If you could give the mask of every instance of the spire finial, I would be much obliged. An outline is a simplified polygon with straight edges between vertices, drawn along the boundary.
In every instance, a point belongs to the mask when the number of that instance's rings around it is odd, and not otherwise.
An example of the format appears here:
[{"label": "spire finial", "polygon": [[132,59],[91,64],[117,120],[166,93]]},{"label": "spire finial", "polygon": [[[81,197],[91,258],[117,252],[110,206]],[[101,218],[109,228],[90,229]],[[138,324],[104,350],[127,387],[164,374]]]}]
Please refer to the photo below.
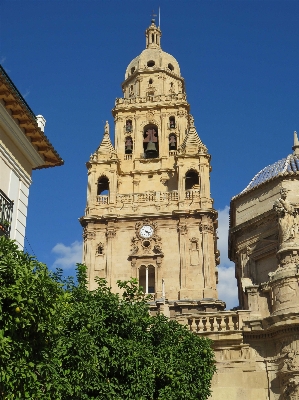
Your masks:
[{"label": "spire finial", "polygon": [[299,156],[299,142],[298,138],[297,133],[298,132],[294,131],[294,144],[292,148],[294,152],[293,154]]},{"label": "spire finial", "polygon": [[107,135],[109,135],[109,124],[107,120],[105,124],[104,133]]}]

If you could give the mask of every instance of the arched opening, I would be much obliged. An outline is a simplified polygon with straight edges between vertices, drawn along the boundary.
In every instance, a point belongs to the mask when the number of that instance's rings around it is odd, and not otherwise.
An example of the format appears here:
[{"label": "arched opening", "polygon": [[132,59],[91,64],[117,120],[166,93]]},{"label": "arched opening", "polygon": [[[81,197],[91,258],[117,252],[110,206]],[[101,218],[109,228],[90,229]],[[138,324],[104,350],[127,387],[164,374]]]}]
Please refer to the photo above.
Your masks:
[{"label": "arched opening", "polygon": [[135,71],[135,67],[132,67],[131,69],[131,73],[132,75]]},{"label": "arched opening", "polygon": [[99,178],[97,186],[97,195],[109,195],[109,179],[105,176],[103,176]]},{"label": "arched opening", "polygon": [[125,154],[132,154],[133,150],[133,142],[132,137],[128,136],[125,139]]},{"label": "arched opening", "polygon": [[142,287],[144,293],[147,294],[154,294],[155,292],[155,268],[152,264],[147,266],[143,265],[139,268],[139,286]]},{"label": "arched opening", "polygon": [[185,179],[185,190],[196,189],[199,185],[199,176],[197,171],[193,170],[189,170],[186,174]]},{"label": "arched opening", "polygon": [[174,116],[170,116],[169,119],[169,125],[170,129],[175,129],[176,127],[175,117]]},{"label": "arched opening", "polygon": [[172,64],[170,63],[169,62],[168,67],[172,72],[174,69],[174,68]]},{"label": "arched opening", "polygon": [[175,134],[173,133],[169,135],[169,151],[176,150],[177,150],[177,139]]},{"label": "arched opening", "polygon": [[143,146],[144,150],[145,158],[149,159],[152,158],[158,158],[159,156],[159,147],[158,132],[158,128],[156,125],[150,124],[146,126],[145,125],[143,136]]},{"label": "arched opening", "polygon": [[149,81],[150,86],[153,82],[153,79],[150,78]]},{"label": "arched opening", "polygon": [[132,130],[132,120],[128,119],[130,120],[126,120],[126,124],[125,129],[126,127],[126,132],[131,132]]}]

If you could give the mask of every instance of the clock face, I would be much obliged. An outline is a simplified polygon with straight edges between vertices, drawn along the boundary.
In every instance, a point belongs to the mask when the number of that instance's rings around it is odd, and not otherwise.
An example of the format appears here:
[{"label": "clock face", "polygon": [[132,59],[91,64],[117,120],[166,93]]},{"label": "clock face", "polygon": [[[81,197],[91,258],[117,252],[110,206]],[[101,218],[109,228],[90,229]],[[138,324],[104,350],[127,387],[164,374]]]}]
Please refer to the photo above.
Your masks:
[{"label": "clock face", "polygon": [[153,229],[150,225],[146,225],[142,226],[139,232],[140,236],[143,238],[150,238],[153,234],[154,230]]}]

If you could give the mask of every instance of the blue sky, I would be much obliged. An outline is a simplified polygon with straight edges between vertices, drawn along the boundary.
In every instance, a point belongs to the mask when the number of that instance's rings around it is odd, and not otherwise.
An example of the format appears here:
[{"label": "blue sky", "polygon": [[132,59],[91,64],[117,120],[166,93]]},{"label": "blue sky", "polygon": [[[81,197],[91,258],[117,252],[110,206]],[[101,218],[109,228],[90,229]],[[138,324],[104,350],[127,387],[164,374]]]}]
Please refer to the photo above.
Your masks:
[{"label": "blue sky", "polygon": [[[44,0],[1,0],[0,5],[0,62],[36,114],[42,114],[47,120],[45,132],[66,163],[63,167],[33,172],[33,182],[30,192],[26,237],[38,259],[48,264],[65,267],[67,272],[73,274],[72,266],[80,255],[82,232],[78,219],[84,213],[87,179],[85,163],[101,141],[106,119],[113,126],[111,112],[115,98],[122,96],[121,87],[127,64],[145,48],[144,32],[150,23],[151,11],[161,9],[162,48],[177,58],[186,82],[187,96],[199,135],[212,156],[211,190],[215,208],[220,210],[219,246],[222,255],[220,291],[229,306],[236,305],[236,294],[232,267],[226,256],[226,230],[230,198],[240,192],[260,169],[286,156],[291,150],[294,130],[299,130],[299,79],[298,75],[299,55],[299,1],[277,0],[244,1],[226,0],[145,1],[121,0],[98,1]],[[27,241],[26,248],[31,251]]]}]

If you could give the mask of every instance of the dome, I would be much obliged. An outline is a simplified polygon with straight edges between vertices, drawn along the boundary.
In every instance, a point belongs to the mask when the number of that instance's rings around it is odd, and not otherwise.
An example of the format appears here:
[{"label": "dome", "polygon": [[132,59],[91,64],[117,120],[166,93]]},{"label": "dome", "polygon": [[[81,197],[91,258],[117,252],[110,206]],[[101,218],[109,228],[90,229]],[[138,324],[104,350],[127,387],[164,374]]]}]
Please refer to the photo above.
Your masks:
[{"label": "dome", "polygon": [[126,70],[125,79],[126,79],[136,71],[140,69],[164,69],[175,74],[180,76],[180,68],[178,63],[176,59],[171,55],[163,51],[161,48],[157,49],[148,48],[148,49],[143,50],[141,54],[132,60]]},{"label": "dome", "polygon": [[140,55],[139,55],[131,61],[126,70],[125,79],[126,79],[138,70],[154,69],[163,69],[176,75],[180,76],[180,68],[178,63],[176,59],[171,55],[163,51],[160,46],[161,31],[159,27],[156,26],[154,20],[152,20],[152,24],[146,31],[146,49],[142,51]]},{"label": "dome", "polygon": [[298,172],[299,170],[299,157],[295,155],[291,154],[286,157],[266,167],[259,172],[254,177],[245,189],[240,193],[244,193],[249,190],[283,173]]},{"label": "dome", "polygon": [[296,130],[294,133],[294,144],[293,148],[294,152],[293,154],[289,154],[287,157],[280,160],[264,168],[259,172],[255,175],[248,185],[240,194],[242,194],[262,184],[263,183],[268,181],[282,174],[295,173],[299,172],[299,143]]}]

